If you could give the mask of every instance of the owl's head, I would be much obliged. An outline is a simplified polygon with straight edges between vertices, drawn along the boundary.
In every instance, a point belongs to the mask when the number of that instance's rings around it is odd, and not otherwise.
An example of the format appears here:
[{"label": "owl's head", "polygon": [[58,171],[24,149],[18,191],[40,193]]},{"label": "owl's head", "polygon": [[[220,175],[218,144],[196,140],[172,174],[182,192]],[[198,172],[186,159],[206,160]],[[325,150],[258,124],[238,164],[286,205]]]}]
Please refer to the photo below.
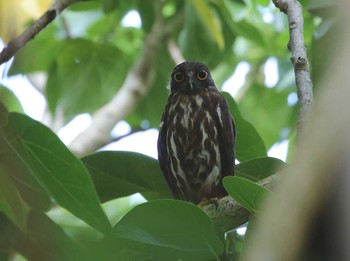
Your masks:
[{"label": "owl's head", "polygon": [[212,78],[209,70],[207,66],[202,63],[194,61],[190,61],[188,62],[184,62],[176,66],[173,70],[171,76],[171,80],[170,84],[171,92],[180,92],[186,94],[195,94],[199,93],[206,88],[210,86],[215,86],[214,82]]}]

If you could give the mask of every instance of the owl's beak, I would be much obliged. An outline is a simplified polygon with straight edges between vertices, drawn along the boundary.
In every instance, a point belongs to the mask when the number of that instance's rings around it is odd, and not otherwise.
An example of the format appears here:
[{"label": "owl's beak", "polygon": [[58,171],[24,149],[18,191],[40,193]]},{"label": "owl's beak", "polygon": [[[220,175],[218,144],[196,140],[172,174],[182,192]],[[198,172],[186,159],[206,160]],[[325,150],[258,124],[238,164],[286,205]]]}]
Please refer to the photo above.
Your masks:
[{"label": "owl's beak", "polygon": [[193,72],[189,72],[187,76],[188,76],[189,80],[189,82],[191,90],[192,92],[194,89],[194,73]]}]

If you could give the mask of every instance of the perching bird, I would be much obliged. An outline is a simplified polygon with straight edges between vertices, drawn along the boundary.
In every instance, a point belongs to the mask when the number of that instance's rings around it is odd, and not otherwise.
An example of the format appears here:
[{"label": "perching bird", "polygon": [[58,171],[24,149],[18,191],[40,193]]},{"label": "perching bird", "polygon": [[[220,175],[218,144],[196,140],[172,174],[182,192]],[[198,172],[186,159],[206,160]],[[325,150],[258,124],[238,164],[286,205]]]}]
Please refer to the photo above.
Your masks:
[{"label": "perching bird", "polygon": [[225,99],[217,89],[207,66],[199,62],[192,61],[182,63],[176,66],[171,74],[170,93],[162,117],[158,140],[158,159],[167,182],[173,193],[175,198],[191,202],[197,204],[204,200],[219,198],[227,195],[221,180],[226,176],[233,175],[235,156],[235,139],[236,135],[234,122]]}]

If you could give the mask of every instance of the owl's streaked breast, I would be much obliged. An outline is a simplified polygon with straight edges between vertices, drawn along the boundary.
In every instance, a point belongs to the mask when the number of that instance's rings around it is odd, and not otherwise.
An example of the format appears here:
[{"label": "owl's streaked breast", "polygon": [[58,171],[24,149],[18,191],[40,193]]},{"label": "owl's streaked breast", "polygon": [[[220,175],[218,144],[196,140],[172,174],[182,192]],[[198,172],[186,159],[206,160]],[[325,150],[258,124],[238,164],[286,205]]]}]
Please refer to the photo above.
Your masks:
[{"label": "owl's streaked breast", "polygon": [[[176,175],[176,185],[185,198],[190,196],[189,200],[195,202],[207,197],[218,183],[220,179],[221,164],[218,135],[218,130],[214,118],[218,116],[213,115],[209,112],[216,113],[216,105],[211,102],[209,94],[205,94],[192,96],[184,95],[174,95],[174,97],[170,97],[173,105],[169,109],[168,122],[171,123],[168,127],[167,137],[169,161],[171,171]],[[210,107],[207,110],[203,110],[202,106]]]}]

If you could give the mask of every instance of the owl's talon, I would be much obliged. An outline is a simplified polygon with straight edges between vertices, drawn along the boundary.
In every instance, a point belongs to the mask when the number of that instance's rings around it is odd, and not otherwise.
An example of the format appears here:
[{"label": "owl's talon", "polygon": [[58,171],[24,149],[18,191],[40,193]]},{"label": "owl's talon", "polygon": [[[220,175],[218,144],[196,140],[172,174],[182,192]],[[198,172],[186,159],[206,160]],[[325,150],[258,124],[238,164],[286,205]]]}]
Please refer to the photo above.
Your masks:
[{"label": "owl's talon", "polygon": [[201,208],[202,208],[207,205],[212,204],[213,204],[217,207],[218,206],[219,198],[212,198],[208,199],[204,199],[198,204],[196,205]]}]

